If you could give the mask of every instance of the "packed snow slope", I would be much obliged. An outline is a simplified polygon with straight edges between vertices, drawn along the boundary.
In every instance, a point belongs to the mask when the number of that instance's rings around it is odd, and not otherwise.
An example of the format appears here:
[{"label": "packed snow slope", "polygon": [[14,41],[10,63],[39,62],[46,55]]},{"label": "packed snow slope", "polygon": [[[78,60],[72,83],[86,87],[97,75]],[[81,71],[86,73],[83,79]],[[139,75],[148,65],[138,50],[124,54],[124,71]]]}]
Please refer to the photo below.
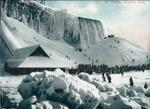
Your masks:
[{"label": "packed snow slope", "polygon": [[105,37],[104,36],[103,27],[101,22],[97,20],[78,17],[72,15],[66,12],[66,10],[53,10],[50,8],[38,2],[30,0],[16,0],[15,2],[12,0],[2,0],[1,3],[2,12],[6,13],[7,16],[16,19],[21,22],[22,22],[28,26],[33,29],[40,34],[44,36],[48,39],[55,40],[67,43],[71,45],[76,48],[87,48],[87,46],[89,46],[98,42]]},{"label": "packed snow slope", "polygon": [[114,38],[110,38],[104,39],[98,43],[92,46],[85,51],[85,54],[89,57],[94,61],[94,64],[105,64],[111,66],[120,65],[132,65],[130,66],[139,65],[145,64],[149,62],[150,62],[150,53],[149,51],[144,49],[139,46],[132,43],[125,39],[118,37],[112,37]]}]

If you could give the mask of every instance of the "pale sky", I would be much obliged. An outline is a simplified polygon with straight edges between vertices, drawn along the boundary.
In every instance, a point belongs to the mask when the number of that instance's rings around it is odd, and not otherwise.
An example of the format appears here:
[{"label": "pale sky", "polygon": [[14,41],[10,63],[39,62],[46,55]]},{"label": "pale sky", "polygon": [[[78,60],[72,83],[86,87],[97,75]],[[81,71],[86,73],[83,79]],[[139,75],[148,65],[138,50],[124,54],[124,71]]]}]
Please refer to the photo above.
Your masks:
[{"label": "pale sky", "polygon": [[67,9],[67,12],[72,14],[76,16],[88,17],[89,18],[100,20],[103,24],[105,32],[105,35],[110,34],[114,34],[115,36],[122,37],[141,46],[142,47],[150,50],[150,1],[133,1],[135,2],[127,1],[128,2],[122,1],[118,1],[120,2],[114,1],[68,1],[47,1],[47,5],[52,8],[55,9]]}]

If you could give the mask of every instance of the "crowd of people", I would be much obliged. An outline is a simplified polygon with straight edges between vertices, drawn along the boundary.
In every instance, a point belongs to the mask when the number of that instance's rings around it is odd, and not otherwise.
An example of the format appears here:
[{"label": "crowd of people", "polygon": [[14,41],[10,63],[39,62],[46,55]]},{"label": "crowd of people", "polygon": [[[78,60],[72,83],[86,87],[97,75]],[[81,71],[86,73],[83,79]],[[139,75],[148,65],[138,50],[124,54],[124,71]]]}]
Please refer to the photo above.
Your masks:
[{"label": "crowd of people", "polygon": [[85,72],[89,74],[92,74],[93,72],[98,73],[105,73],[112,74],[116,73],[120,74],[119,73],[123,75],[125,73],[123,72],[136,71],[143,71],[144,73],[144,70],[149,70],[150,68],[150,63],[148,64],[146,64],[134,66],[130,66],[126,65],[122,66],[117,66],[117,65],[114,67],[110,67],[106,65],[102,64],[104,65],[100,65],[84,64],[79,64],[77,68],[71,68],[69,71],[70,74],[77,74],[81,72]]}]

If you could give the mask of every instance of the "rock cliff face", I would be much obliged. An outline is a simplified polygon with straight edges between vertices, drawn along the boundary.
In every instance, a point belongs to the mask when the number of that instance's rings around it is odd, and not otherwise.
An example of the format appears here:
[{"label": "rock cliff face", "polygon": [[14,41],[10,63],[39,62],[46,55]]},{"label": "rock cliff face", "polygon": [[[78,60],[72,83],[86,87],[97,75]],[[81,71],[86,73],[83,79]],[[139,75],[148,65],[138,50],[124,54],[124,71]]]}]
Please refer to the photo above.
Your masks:
[{"label": "rock cliff face", "polygon": [[102,39],[104,38],[104,36],[103,27],[101,22],[97,20],[90,19],[79,17],[77,17],[67,13],[66,10],[53,10],[46,6],[39,3],[39,2],[27,0],[26,1],[22,0],[18,0],[15,2],[11,0],[2,0],[1,4],[1,8],[2,12],[7,14],[8,17],[11,17],[16,19],[21,22],[22,22],[39,33],[48,38],[48,39],[62,41],[60,42],[65,42],[71,45],[76,48],[86,48],[91,45],[96,43]]}]

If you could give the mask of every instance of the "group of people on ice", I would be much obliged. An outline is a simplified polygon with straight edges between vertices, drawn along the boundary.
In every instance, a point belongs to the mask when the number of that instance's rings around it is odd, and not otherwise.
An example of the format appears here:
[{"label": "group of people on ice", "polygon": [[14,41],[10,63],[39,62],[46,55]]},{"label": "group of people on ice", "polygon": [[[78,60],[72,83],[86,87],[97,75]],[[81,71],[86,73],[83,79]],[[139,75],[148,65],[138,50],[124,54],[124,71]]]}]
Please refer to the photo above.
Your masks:
[{"label": "group of people on ice", "polygon": [[[129,78],[129,82],[130,86],[134,86],[134,82],[132,76]],[[148,86],[147,82],[145,82],[144,87],[146,90],[148,87]]]},{"label": "group of people on ice", "polygon": [[[107,76],[108,83],[111,83],[111,77],[109,73],[104,73],[102,73],[103,82],[104,80],[106,83],[106,78]],[[105,74],[106,74],[106,76],[105,78]]]},{"label": "group of people on ice", "polygon": [[[102,73],[102,77],[104,82],[106,82],[106,79],[107,77],[108,83],[109,83],[113,82],[111,81],[111,77],[109,73],[105,73]],[[129,84],[130,86],[134,86],[134,82],[132,76],[129,78]],[[148,87],[148,86],[147,82],[145,82],[144,87],[146,90]],[[106,76],[105,78],[105,74],[106,74]],[[124,75],[122,74],[121,74],[122,76]]]}]

